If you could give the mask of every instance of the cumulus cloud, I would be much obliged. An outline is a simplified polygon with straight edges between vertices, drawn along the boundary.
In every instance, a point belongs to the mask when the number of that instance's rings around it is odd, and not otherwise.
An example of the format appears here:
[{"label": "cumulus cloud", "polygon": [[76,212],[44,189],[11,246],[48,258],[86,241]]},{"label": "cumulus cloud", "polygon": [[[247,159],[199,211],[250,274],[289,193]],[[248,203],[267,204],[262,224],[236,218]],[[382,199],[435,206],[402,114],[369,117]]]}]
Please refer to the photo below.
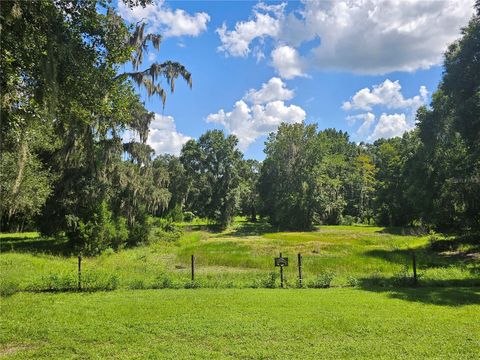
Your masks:
[{"label": "cumulus cloud", "polygon": [[390,109],[408,108],[412,108],[415,110],[426,103],[428,98],[428,91],[425,86],[422,85],[419,90],[419,95],[406,99],[401,92],[402,88],[398,80],[394,81],[387,79],[381,84],[374,85],[372,89],[364,88],[358,91],[350,100],[343,103],[342,108],[345,110],[359,109],[364,110],[372,110],[372,106],[384,106]]},{"label": "cumulus cloud", "polygon": [[375,116],[373,113],[369,112],[367,113],[347,116],[347,120],[350,125],[352,125],[358,121],[356,120],[360,120],[363,122],[362,123],[356,132],[356,135],[362,137],[366,136],[369,132],[371,127],[375,120]]},{"label": "cumulus cloud", "polygon": [[253,20],[237,22],[234,30],[228,30],[225,23],[219,28],[216,31],[220,38],[222,44],[218,48],[218,50],[228,55],[239,57],[246,57],[250,52],[250,45],[253,40],[258,39],[263,39],[266,37],[276,37],[280,29],[280,21],[281,13],[283,13],[285,4],[269,6],[259,2],[254,8],[253,13]]},{"label": "cumulus cloud", "polygon": [[295,77],[301,76],[305,76],[304,70],[305,66],[304,61],[299,55],[297,50],[289,46],[280,46],[274,49],[271,55],[273,64],[276,70],[281,77],[287,79],[291,79]]},{"label": "cumulus cloud", "polygon": [[165,5],[165,1],[158,0],[144,7],[138,6],[130,8],[121,1],[118,2],[118,14],[131,23],[136,23],[140,21],[147,23],[148,31],[153,33],[157,32],[161,33],[163,37],[187,36],[191,36],[195,37],[199,35],[207,29],[207,24],[211,17],[206,12],[199,12],[192,15],[181,9],[172,9]]},{"label": "cumulus cloud", "polygon": [[[409,98],[405,98],[401,91],[402,88],[399,81],[393,81],[386,79],[383,83],[359,90],[350,100],[343,103],[342,109],[346,111],[363,110],[369,112],[353,115],[348,115],[346,118],[349,125],[353,126],[358,120],[362,121],[355,134],[358,138],[370,141],[376,140],[380,138],[388,138],[397,136],[401,136],[404,132],[412,129],[414,125],[415,113],[419,107],[426,104],[428,100],[428,91],[425,86],[421,86],[419,90],[419,94]],[[375,122],[377,116],[373,113],[374,109],[401,109],[401,113],[390,114],[382,113],[379,118],[372,132],[371,129]]]},{"label": "cumulus cloud", "polygon": [[[466,25],[473,12],[473,0],[455,0],[435,1],[413,0],[348,0],[343,1],[305,1],[303,7],[295,12],[285,13],[285,7],[280,7],[273,11],[267,11],[257,5],[254,9],[254,18],[249,21],[236,23],[234,30],[230,30],[224,25],[218,31],[222,44],[219,48],[233,56],[248,56],[250,44],[257,39],[263,40],[267,37],[272,38],[276,45],[274,51],[280,46],[287,46],[299,51],[302,44],[313,39],[318,39],[320,44],[307,51],[297,54],[297,63],[303,63],[319,69],[331,69],[364,74],[384,74],[395,71],[411,71],[428,68],[441,62],[443,53],[448,45],[460,35],[460,28]],[[282,63],[273,61],[272,64],[282,77]],[[283,72],[287,76],[295,77],[304,74],[305,70],[295,73]]]},{"label": "cumulus cloud", "polygon": [[406,117],[404,113],[398,114],[397,113],[388,115],[383,113],[380,118],[374,129],[373,133],[367,139],[373,141],[382,138],[390,138],[395,137],[402,136],[404,132],[411,130],[412,126],[408,124]]},{"label": "cumulus cloud", "polygon": [[157,155],[165,153],[179,155],[182,147],[191,138],[177,131],[173,116],[166,116],[158,114],[155,114],[155,118],[152,122],[150,126],[149,136],[147,142],[155,151]]},{"label": "cumulus cloud", "polygon": [[[182,147],[191,138],[177,131],[173,116],[166,116],[159,114],[155,114],[155,118],[151,123],[149,129],[149,135],[146,143],[151,146],[155,151],[156,155],[158,155],[166,153],[175,155],[179,155]],[[135,134],[128,130],[123,137],[124,141],[133,141],[131,140],[139,141],[138,135]]]},{"label": "cumulus cloud", "polygon": [[227,112],[222,109],[216,113],[210,114],[206,117],[207,122],[216,123],[224,126],[227,131],[235,135],[239,138],[239,145],[240,149],[244,150],[259,137],[276,130],[279,125],[283,122],[288,123],[299,123],[306,119],[306,113],[301,107],[294,105],[286,105],[284,100],[290,100],[294,94],[292,90],[287,89],[284,83],[279,78],[272,78],[267,83],[263,84],[260,90],[249,90],[242,100],[237,101],[231,111]]},{"label": "cumulus cloud", "polygon": [[244,97],[244,100],[249,101],[255,104],[266,103],[271,101],[280,100],[288,100],[292,99],[294,95],[294,91],[287,88],[285,83],[279,78],[273,76],[268,82],[263,84],[260,90],[250,89]]}]

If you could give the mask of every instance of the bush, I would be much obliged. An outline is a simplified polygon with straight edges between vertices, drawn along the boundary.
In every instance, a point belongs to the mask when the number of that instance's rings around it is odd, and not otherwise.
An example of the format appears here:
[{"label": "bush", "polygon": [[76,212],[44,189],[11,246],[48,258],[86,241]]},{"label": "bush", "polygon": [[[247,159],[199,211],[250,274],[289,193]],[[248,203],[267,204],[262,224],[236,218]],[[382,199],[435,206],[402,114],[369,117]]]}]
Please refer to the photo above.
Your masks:
[{"label": "bush", "polygon": [[18,283],[15,282],[11,280],[1,280],[0,283],[0,296],[5,297],[11,296],[17,292],[18,292],[19,288]]},{"label": "bush", "polygon": [[195,289],[203,287],[200,285],[202,284],[197,281],[189,281],[185,283],[184,286],[185,289]]},{"label": "bush", "polygon": [[348,286],[355,287],[359,286],[360,282],[357,278],[352,276],[348,276],[347,278],[347,282]]},{"label": "bush", "polygon": [[76,290],[78,287],[78,278],[76,274],[68,273],[52,273],[41,277],[39,283],[35,284],[32,290],[37,291],[61,291]]},{"label": "bush", "polygon": [[185,222],[192,222],[195,218],[195,214],[192,212],[186,212],[183,214],[183,218]]},{"label": "bush", "polygon": [[100,271],[89,271],[82,274],[82,290],[90,291],[94,291],[103,290],[108,291],[117,289],[119,284],[119,279],[117,275],[104,272]]},{"label": "bush", "polygon": [[268,277],[262,278],[264,277],[255,280],[250,287],[255,288],[276,288],[277,286],[277,282],[278,274],[275,272],[271,272],[266,276]]},{"label": "bush", "polygon": [[184,215],[182,209],[183,208],[179,205],[177,205],[167,213],[166,218],[172,222],[182,222],[184,219]]},{"label": "bush", "polygon": [[172,279],[165,275],[160,275],[162,276],[158,276],[151,285],[151,288],[154,289],[161,289],[174,288],[176,287],[172,280]]},{"label": "bush", "polygon": [[180,238],[183,233],[182,229],[178,225],[174,224],[171,220],[163,218],[157,218],[154,222],[153,236],[155,239],[167,242],[175,242]]},{"label": "bush", "polygon": [[344,215],[346,216],[340,216],[340,219],[339,224],[342,225],[348,225],[348,226],[356,224],[357,222],[355,217],[348,215]]},{"label": "bush", "polygon": [[308,284],[308,287],[315,288],[329,288],[336,274],[332,271],[325,271],[317,275],[316,279]]},{"label": "bush", "polygon": [[145,214],[142,214],[141,218],[138,218],[134,225],[130,228],[128,241],[130,245],[146,244],[149,242],[152,225],[153,220]]},{"label": "bush", "polygon": [[144,281],[140,279],[135,279],[129,283],[128,286],[129,289],[133,290],[146,289]]}]

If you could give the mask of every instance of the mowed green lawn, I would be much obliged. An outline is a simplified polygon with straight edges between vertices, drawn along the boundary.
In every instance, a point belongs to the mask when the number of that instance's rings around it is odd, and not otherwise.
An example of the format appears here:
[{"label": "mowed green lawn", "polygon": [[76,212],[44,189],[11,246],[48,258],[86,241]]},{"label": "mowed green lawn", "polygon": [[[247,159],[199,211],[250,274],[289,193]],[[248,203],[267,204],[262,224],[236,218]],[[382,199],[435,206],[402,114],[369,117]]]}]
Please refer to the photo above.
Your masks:
[{"label": "mowed green lawn", "polygon": [[[404,230],[364,226],[323,226],[311,232],[277,232],[262,223],[252,224],[240,221],[226,231],[203,228],[186,228],[182,237],[174,243],[156,239],[148,245],[108,252],[96,257],[84,257],[82,279],[85,292],[75,292],[77,284],[77,257],[69,252],[63,239],[42,238],[36,233],[0,234],[0,291],[0,358],[77,358],[81,359],[162,358],[178,359],[201,358],[291,359],[346,358],[440,358],[477,359],[480,351],[480,280],[478,244],[448,239],[441,251],[431,247],[428,236],[415,236]],[[288,289],[264,289],[279,286],[278,278],[272,284],[273,258],[280,252],[289,257],[291,265],[285,269]],[[310,287],[320,276],[332,277],[331,289],[298,289],[296,255],[303,253],[305,285]],[[420,280],[418,288],[411,288],[411,249],[416,251]],[[190,280],[190,254],[196,255],[196,279],[194,285]]]},{"label": "mowed green lawn", "polygon": [[1,299],[1,328],[0,355],[6,358],[93,359],[188,359],[193,358],[216,359],[331,359],[341,358],[478,359],[480,347],[480,290],[473,288],[431,288],[379,291],[337,288],[320,290],[308,289],[204,289],[115,291],[111,292],[42,294],[20,293]]}]

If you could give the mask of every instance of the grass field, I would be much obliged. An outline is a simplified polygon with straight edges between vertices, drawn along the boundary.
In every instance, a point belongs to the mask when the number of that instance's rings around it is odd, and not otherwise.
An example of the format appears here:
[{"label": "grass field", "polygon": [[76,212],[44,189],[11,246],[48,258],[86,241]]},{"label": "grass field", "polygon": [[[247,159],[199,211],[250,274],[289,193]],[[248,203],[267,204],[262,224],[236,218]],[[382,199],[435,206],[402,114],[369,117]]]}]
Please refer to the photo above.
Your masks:
[{"label": "grass field", "polygon": [[0,354],[7,358],[94,359],[150,358],[155,359],[219,358],[244,359],[326,359],[343,358],[478,359],[480,344],[480,290],[471,288],[431,288],[378,291],[338,288],[321,290],[307,289],[215,289],[115,291],[111,292],[44,294],[21,293],[2,299]]},{"label": "grass field", "polygon": [[[274,232],[265,224],[253,224],[245,222],[238,222],[226,231],[212,231],[198,226],[186,227],[183,235],[177,242],[154,241],[149,245],[114,252],[110,250],[98,257],[83,258],[83,283],[85,289],[138,289],[191,287],[190,274],[190,255],[196,254],[196,287],[244,288],[249,287],[278,287],[278,279],[272,278],[272,272],[278,273],[273,264],[273,258],[281,252],[290,259],[290,266],[284,270],[288,287],[297,287],[296,253],[302,253],[305,285],[322,287],[322,283],[333,286],[388,286],[407,285],[412,275],[410,249],[416,250],[420,285],[428,286],[480,286],[480,266],[478,246],[463,244],[448,247],[448,251],[432,251],[427,236],[406,235],[404,230],[367,226],[323,226],[311,232]],[[0,264],[2,293],[10,293],[9,289],[24,291],[49,291],[74,289],[77,285],[77,256],[67,254],[65,240],[39,237],[37,233],[0,234],[1,247]]]},{"label": "grass field", "polygon": [[[77,292],[77,257],[69,252],[64,239],[42,238],[36,233],[0,234],[0,283],[1,296],[0,358],[99,358],[166,358],[177,359],[198,358],[267,359],[300,358],[439,358],[477,359],[480,346],[480,273],[478,240],[460,240],[441,236],[433,244],[430,237],[412,235],[411,231],[367,226],[323,226],[311,232],[276,232],[263,223],[254,224],[239,221],[226,231],[218,231],[203,224],[185,224],[183,235],[174,243],[155,238],[149,245],[117,251],[107,251],[100,256],[83,258],[83,292]],[[288,289],[266,289],[280,286],[272,260],[280,252],[290,258],[290,266],[285,269]],[[306,287],[332,287],[328,289],[297,289],[297,252],[303,253],[304,263],[303,271]],[[411,249],[416,251],[420,281],[418,287],[412,288]],[[196,282],[190,282],[190,254],[196,255]]]}]

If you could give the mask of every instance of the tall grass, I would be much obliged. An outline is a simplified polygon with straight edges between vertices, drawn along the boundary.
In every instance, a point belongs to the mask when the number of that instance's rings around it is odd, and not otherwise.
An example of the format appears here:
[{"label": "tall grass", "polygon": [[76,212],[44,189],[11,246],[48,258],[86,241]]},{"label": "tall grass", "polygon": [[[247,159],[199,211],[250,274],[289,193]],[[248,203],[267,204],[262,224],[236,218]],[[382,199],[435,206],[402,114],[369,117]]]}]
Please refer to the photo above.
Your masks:
[{"label": "tall grass", "polygon": [[[411,249],[416,251],[420,284],[438,286],[457,285],[480,285],[480,266],[475,257],[452,256],[432,249],[428,236],[403,235],[399,229],[389,229],[367,226],[323,226],[311,232],[273,232],[264,224],[252,224],[237,222],[234,226],[222,232],[193,229],[185,231],[177,241],[165,241],[159,238],[148,245],[117,251],[108,251],[98,257],[86,257],[83,261],[83,290],[142,289],[179,288],[192,287],[190,276],[190,258],[193,253],[196,257],[196,272],[195,287],[275,287],[276,281],[272,282],[272,273],[278,273],[278,268],[274,267],[273,258],[281,252],[290,259],[290,266],[284,269],[288,287],[294,287],[298,285],[296,255],[302,252],[304,283],[313,287],[374,285],[381,286],[396,286],[403,282],[398,279],[411,278]],[[77,256],[52,251],[47,244],[58,246],[58,239],[45,239],[34,233],[26,234],[1,234],[0,274],[0,294],[8,295],[16,291],[61,291],[77,289]],[[335,273],[334,277],[326,275]]]}]

